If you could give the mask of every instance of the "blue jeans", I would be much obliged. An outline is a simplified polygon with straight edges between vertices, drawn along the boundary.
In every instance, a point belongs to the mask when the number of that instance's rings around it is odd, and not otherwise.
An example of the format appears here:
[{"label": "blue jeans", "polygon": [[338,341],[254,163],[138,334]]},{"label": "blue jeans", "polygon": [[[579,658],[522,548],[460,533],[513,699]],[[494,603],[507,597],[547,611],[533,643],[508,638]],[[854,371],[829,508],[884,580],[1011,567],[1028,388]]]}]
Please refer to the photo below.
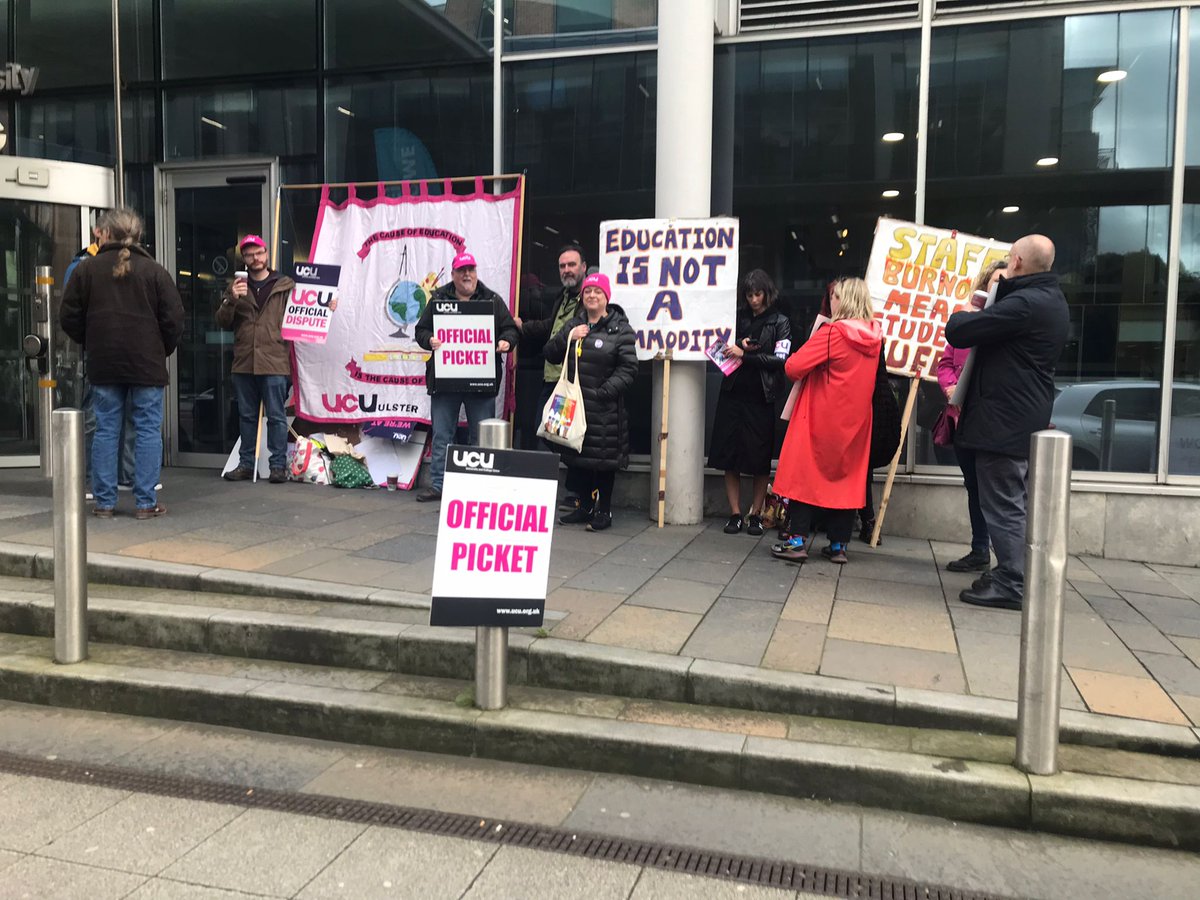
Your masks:
[{"label": "blue jeans", "polygon": [[[118,472],[118,482],[122,485],[132,485],[135,465],[135,433],[132,421],[131,409],[127,406],[122,423]],[[96,419],[92,404],[92,385],[85,375],[83,379],[83,396],[82,401],[85,426],[85,464],[89,490],[91,482],[92,449],[96,425]]]},{"label": "blue jeans", "polygon": [[155,486],[159,480],[162,457],[163,386],[118,385],[92,385],[92,406],[97,420],[92,449],[92,473],[93,491],[97,508],[110,509],[116,507],[117,495],[118,460],[123,422],[128,407],[132,420],[132,430],[135,436],[133,484],[135,503],[138,509],[153,509],[157,504]]},{"label": "blue jeans", "polygon": [[232,378],[239,415],[241,445],[239,456],[239,467],[254,469],[255,446],[258,435],[258,419],[260,403],[262,404],[266,421],[266,440],[270,469],[285,469],[287,464],[286,454],[288,433],[285,406],[290,380],[286,375],[255,375],[233,372]]},{"label": "blue jeans", "polygon": [[451,443],[457,430],[459,409],[465,407],[470,436],[468,441],[472,445],[478,445],[479,422],[495,417],[495,395],[460,392],[441,392],[431,395],[432,451],[431,462],[431,486],[438,491],[442,490],[447,449]]}]

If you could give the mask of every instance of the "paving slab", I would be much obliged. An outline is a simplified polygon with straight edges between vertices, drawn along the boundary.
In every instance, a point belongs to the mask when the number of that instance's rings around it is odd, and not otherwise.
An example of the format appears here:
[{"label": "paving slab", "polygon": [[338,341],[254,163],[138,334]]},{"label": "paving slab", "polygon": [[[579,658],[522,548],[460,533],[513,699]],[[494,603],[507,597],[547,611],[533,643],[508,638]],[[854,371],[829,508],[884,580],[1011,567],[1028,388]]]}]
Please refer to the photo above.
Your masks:
[{"label": "paving slab", "polygon": [[747,885],[720,879],[647,868],[643,870],[629,900],[690,900],[700,896],[707,900],[795,900],[797,895],[791,891],[754,885]]},{"label": "paving slab", "polygon": [[593,643],[605,644],[663,653],[676,653],[683,647],[701,620],[701,615],[635,606],[623,605],[616,609],[588,634],[586,641]]},{"label": "paving slab", "polygon": [[759,601],[721,597],[695,629],[681,651],[686,655],[699,658],[752,665],[759,665],[773,635],[775,623],[781,610],[780,606]]},{"label": "paving slab", "polygon": [[83,864],[149,875],[155,875],[244,812],[240,808],[226,805],[142,794],[132,794],[40,850],[41,855]]},{"label": "paving slab", "polygon": [[124,799],[127,792],[85,785],[34,778],[19,780],[0,791],[0,848],[28,853],[41,848]]},{"label": "paving slab", "polygon": [[828,636],[832,639],[953,654],[957,652],[952,623],[945,608],[930,610],[840,601],[835,604],[829,625]]},{"label": "paving slab", "polygon": [[366,830],[298,894],[298,898],[345,898],[349,900],[393,900],[398,897],[456,900],[469,888],[497,851],[495,846],[479,842],[376,827]]},{"label": "paving slab", "polygon": [[[594,777],[583,772],[517,764],[477,758],[464,758],[407,751],[354,747],[345,756],[303,786],[304,792],[428,809],[553,826],[562,823]],[[497,791],[496,784],[504,784],[505,790]]]},{"label": "paving slab", "polygon": [[957,654],[904,647],[836,639],[831,631],[825,642],[820,674],[843,678],[954,693],[966,693],[966,683],[960,658]]},{"label": "paving slab", "polygon": [[1091,710],[1109,715],[1143,719],[1170,724],[1187,725],[1191,723],[1159,684],[1152,678],[1093,671],[1068,666],[1068,670],[1077,689]]},{"label": "paving slab", "polygon": [[87,898],[91,900],[118,900],[125,897],[146,880],[145,876],[35,856],[27,856],[4,869],[0,889],[0,899],[7,900],[30,898]]},{"label": "paving slab", "polygon": [[699,614],[707,613],[721,592],[720,586],[699,581],[680,579],[656,574],[630,596],[626,602],[635,605]]},{"label": "paving slab", "polygon": [[265,895],[257,895],[198,885],[194,885],[174,880],[162,878],[153,878],[146,881],[130,895],[126,900],[252,900]]},{"label": "paving slab", "polygon": [[463,896],[463,900],[508,900],[521,896],[552,897],[571,900],[625,900],[633,889],[640,873],[638,867],[619,863],[590,860],[571,856],[556,856],[550,866],[544,852],[518,847],[506,846],[499,849]]},{"label": "paving slab", "polygon": [[291,895],[298,891],[342,853],[365,829],[363,825],[311,818],[292,814],[250,809],[211,836],[163,871],[164,877],[205,885],[255,893]]},{"label": "paving slab", "polygon": [[777,623],[761,663],[764,668],[798,672],[815,673],[819,670],[823,654],[827,628],[823,625],[816,625],[805,622],[788,620],[781,618]]}]

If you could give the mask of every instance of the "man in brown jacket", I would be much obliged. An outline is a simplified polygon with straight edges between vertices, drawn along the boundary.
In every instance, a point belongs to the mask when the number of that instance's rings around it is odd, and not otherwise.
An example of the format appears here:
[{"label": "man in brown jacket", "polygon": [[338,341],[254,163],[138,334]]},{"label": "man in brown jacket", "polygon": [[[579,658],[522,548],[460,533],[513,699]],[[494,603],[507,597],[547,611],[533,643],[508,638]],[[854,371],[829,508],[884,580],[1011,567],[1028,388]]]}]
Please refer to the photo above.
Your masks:
[{"label": "man in brown jacket", "polygon": [[238,466],[223,476],[230,481],[250,480],[253,476],[260,404],[266,419],[266,432],[270,471],[269,481],[274,484],[287,482],[286,458],[287,428],[285,404],[290,384],[290,353],[280,331],[287,301],[294,284],[293,280],[270,269],[265,242],[258,235],[248,235],[238,244],[248,277],[233,279],[214,318],[221,328],[232,328],[235,334],[232,377],[239,414],[241,444]]}]

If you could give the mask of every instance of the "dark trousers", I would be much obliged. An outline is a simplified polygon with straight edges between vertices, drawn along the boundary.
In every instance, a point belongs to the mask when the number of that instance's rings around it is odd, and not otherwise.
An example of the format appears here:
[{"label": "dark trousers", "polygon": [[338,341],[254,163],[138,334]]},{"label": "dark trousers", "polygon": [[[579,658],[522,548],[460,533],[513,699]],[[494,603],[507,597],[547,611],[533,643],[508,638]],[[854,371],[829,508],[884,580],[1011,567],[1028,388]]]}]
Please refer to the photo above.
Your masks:
[{"label": "dark trousers", "polygon": [[1026,520],[1026,483],[1028,460],[980,450],[976,452],[976,467],[980,504],[998,564],[992,573],[992,582],[998,591],[1010,597],[1019,599],[1023,597]]},{"label": "dark trousers", "polygon": [[976,456],[976,451],[962,448],[955,448],[957,460],[963,475],[965,489],[967,493],[968,507],[972,535],[971,546],[973,553],[985,554],[989,552],[990,544],[988,528],[980,503]]},{"label": "dark trousers", "polygon": [[568,490],[577,492],[582,507],[596,512],[609,513],[611,509],[611,503],[616,471],[610,470],[601,471],[567,466],[566,486]]},{"label": "dark trousers", "polygon": [[856,510],[829,510],[794,500],[790,500],[788,505],[789,515],[787,531],[791,534],[810,538],[814,520],[819,519],[824,522],[826,531],[831,542],[848,543],[851,536]]},{"label": "dark trousers", "polygon": [[864,525],[874,522],[875,516],[875,511],[873,495],[873,470],[868,468],[866,477],[865,500],[864,505],[858,514],[861,521]]}]

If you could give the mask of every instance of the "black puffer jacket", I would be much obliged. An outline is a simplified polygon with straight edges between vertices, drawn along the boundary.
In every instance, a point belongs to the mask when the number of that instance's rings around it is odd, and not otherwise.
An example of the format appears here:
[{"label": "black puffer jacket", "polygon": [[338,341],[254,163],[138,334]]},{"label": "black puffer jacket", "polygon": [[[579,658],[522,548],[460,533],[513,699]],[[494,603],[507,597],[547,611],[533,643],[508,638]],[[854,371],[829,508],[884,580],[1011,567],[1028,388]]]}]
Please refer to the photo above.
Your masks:
[{"label": "black puffer jacket", "polygon": [[1032,432],[1048,428],[1054,401],[1054,369],[1069,335],[1069,309],[1056,275],[1046,272],[1001,279],[993,305],[981,311],[955,313],[948,321],[945,332],[947,342],[955,348],[977,347],[974,364],[956,434],[957,446],[1027,459]]},{"label": "black puffer jacket", "polygon": [[[560,452],[567,466],[596,470],[614,470],[625,467],[628,461],[628,428],[623,396],[633,383],[638,371],[635,334],[621,308],[609,303],[606,315],[590,328],[588,336],[582,341],[579,356],[572,350],[567,361],[566,375],[573,378],[577,363],[587,425],[583,446],[579,453],[563,447]],[[548,361],[560,363],[567,357],[568,335],[577,325],[586,324],[586,311],[580,313],[546,343],[543,354]]]},{"label": "black puffer jacket", "polygon": [[[772,308],[768,308],[755,317],[747,307],[738,310],[735,335],[740,348],[742,340],[748,337],[757,342],[757,349],[750,351],[743,350],[743,367],[755,370],[761,380],[763,397],[766,402],[773,402],[780,393],[780,386],[785,380],[783,376],[784,363],[791,352],[790,323],[787,317]],[[734,378],[723,378],[720,390],[724,392],[732,389]]]},{"label": "black puffer jacket", "polygon": [[122,245],[110,242],[101,247],[97,255],[81,261],[67,282],[61,306],[61,327],[68,336],[84,347],[90,382],[101,385],[164,386],[168,381],[167,358],[174,352],[183,332],[184,312],[179,292],[170,274],[139,246],[130,247],[130,272],[120,279],[112,276]]}]

